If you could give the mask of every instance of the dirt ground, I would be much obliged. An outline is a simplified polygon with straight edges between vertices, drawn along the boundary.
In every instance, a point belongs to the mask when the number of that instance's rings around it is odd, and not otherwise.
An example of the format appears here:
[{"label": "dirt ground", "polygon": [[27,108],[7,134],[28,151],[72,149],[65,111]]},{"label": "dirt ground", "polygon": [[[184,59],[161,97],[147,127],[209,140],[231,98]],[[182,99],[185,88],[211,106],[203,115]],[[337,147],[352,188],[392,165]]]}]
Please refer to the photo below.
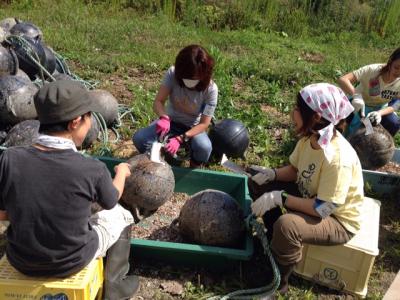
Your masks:
[{"label": "dirt ground", "polygon": [[[222,270],[210,268],[171,265],[164,262],[153,260],[138,260],[133,257],[131,265],[131,273],[140,276],[140,287],[138,292],[131,300],[138,300],[205,299],[216,294],[224,295],[229,292],[245,288],[255,288],[268,284],[272,277],[270,265],[263,253],[259,242],[255,239],[255,247],[254,254],[249,261],[230,265],[228,269]],[[393,220],[400,220],[400,200],[397,204],[387,205],[383,203],[382,207],[379,245],[380,253],[376,259],[369,285],[369,295],[383,295],[394,278],[396,273],[400,268],[400,256],[399,252],[400,236],[398,222],[393,224]],[[298,295],[299,291],[311,290],[312,294],[311,299],[316,295],[321,299],[335,300],[354,299],[354,297],[313,284],[294,276],[290,280],[291,287],[289,293],[290,299],[300,299]],[[111,91],[120,103],[130,104],[134,96],[128,87],[127,80],[117,76],[111,76],[102,82],[102,87]],[[122,141],[117,145],[113,145],[114,157],[128,158],[137,153],[131,141]],[[146,78],[139,70],[131,69],[129,74],[130,78],[142,83],[145,89],[157,83],[161,75],[155,74],[153,78]],[[5,236],[6,224],[0,221],[0,255],[4,254],[6,245]],[[323,57],[315,57],[306,53],[303,59],[323,59]],[[278,139],[282,136],[282,130],[277,128],[274,137]],[[268,106],[261,109],[274,113]],[[286,120],[277,113],[277,117],[282,117],[282,124]]]},{"label": "dirt ground", "polygon": [[[171,265],[162,261],[132,258],[130,273],[140,276],[140,287],[138,293],[130,300],[140,300],[205,299],[216,294],[222,295],[239,289],[260,287],[269,283],[272,278],[272,273],[269,262],[263,254],[261,245],[256,238],[254,253],[250,261],[234,263],[225,269]],[[376,259],[369,285],[369,295],[383,295],[390,285],[400,267],[400,257],[396,254],[399,250],[398,246],[400,241],[398,220],[400,219],[400,203],[389,203],[383,203],[381,214],[381,221],[379,243],[380,253]],[[320,299],[334,300],[338,299],[345,300],[356,299],[352,296],[344,294],[309,282],[293,275],[290,281],[289,299],[301,299],[304,295],[304,291],[309,290]],[[0,256],[4,253],[6,243],[5,238],[6,222],[0,222]]]}]

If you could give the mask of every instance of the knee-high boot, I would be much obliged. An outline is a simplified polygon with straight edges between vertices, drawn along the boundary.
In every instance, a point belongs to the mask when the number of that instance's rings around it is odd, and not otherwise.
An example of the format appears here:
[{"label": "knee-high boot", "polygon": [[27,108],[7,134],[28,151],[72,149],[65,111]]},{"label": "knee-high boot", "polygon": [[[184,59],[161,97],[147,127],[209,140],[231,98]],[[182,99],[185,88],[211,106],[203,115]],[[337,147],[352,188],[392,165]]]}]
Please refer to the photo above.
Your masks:
[{"label": "knee-high boot", "polygon": [[108,249],[105,270],[104,297],[103,295],[103,300],[121,300],[130,298],[137,292],[139,285],[139,278],[134,275],[127,276],[129,269],[130,239],[130,235],[131,225],[128,225],[122,232],[119,238],[113,246]]}]

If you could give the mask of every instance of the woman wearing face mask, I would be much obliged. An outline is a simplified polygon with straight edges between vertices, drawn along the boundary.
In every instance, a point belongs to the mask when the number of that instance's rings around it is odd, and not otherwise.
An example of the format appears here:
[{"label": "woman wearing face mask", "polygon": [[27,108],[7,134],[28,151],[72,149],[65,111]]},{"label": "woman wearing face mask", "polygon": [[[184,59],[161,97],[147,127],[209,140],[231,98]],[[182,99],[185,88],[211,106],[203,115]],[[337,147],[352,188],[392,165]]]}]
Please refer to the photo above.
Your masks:
[{"label": "woman wearing face mask", "polygon": [[[347,120],[350,124],[349,129],[349,134],[356,130],[360,125],[360,117],[355,113],[359,112],[362,118],[366,116],[371,122],[374,125],[381,123],[384,128],[393,136],[400,130],[400,120],[395,111],[398,111],[400,107],[400,48],[397,48],[391,55],[386,64],[371,64],[354,71],[346,74],[339,78],[338,83],[343,90],[353,98],[352,103],[355,110],[353,115]],[[358,86],[354,87],[357,82]]]},{"label": "woman wearing face mask", "polygon": [[[295,266],[301,259],[303,243],[321,245],[334,245],[343,244],[350,240],[360,229],[360,214],[364,197],[363,192],[363,181],[361,165],[356,153],[349,143],[341,134],[346,117],[352,112],[353,108],[342,90],[333,85],[325,83],[318,83],[309,85],[300,90],[292,116],[292,120],[297,134],[300,138],[293,152],[289,158],[289,164],[278,169],[262,168],[249,181],[249,189],[254,201],[251,206],[253,214],[263,217],[264,223],[268,230],[267,235],[271,242],[271,247],[274,257],[278,264],[281,274],[281,285],[279,289],[282,294],[288,290],[288,280]],[[260,189],[255,192],[254,185],[259,185]],[[282,207],[286,208],[287,213],[282,214]]]},{"label": "woman wearing face mask", "polygon": [[214,60],[207,52],[204,48],[198,45],[189,45],[181,50],[177,55],[174,66],[170,67],[165,76],[154,102],[153,107],[154,111],[160,118],[151,124],[151,125],[136,132],[133,137],[133,141],[140,154],[149,150],[153,142],[164,137],[167,133],[169,138],[164,148],[169,154],[174,155],[185,141],[190,144],[191,154],[191,166],[194,167],[207,162],[210,156],[212,149],[211,142],[206,132],[209,126],[217,104],[218,92],[217,84],[211,79],[213,71]]}]

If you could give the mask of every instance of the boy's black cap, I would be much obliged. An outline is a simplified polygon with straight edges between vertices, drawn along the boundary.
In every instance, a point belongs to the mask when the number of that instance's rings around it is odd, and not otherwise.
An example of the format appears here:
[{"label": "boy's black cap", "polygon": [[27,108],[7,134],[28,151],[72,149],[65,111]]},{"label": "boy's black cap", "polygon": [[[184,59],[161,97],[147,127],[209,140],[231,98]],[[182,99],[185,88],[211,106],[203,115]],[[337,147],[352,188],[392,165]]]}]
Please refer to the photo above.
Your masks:
[{"label": "boy's black cap", "polygon": [[100,104],[96,99],[92,97],[84,86],[78,82],[71,80],[58,80],[53,82],[47,83],[38,91],[34,98],[34,102],[40,124],[52,124],[69,121],[88,112],[96,112],[100,111]]}]

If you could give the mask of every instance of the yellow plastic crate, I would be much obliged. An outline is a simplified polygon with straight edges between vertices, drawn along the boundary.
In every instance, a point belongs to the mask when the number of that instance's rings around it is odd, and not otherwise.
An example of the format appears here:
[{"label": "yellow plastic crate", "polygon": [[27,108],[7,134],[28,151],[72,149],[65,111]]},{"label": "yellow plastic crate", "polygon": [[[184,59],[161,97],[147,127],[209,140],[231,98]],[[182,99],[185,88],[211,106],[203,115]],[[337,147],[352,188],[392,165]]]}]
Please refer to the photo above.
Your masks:
[{"label": "yellow plastic crate", "polygon": [[368,282],[374,261],[379,252],[378,246],[380,202],[371,198],[365,197],[362,213],[364,217],[361,224],[361,228],[358,234],[351,239],[348,243],[338,246],[328,246],[304,245],[302,253],[302,260],[296,265],[295,272],[302,277],[308,279],[312,280],[322,285],[335,289],[345,291],[363,298],[366,296]]},{"label": "yellow plastic crate", "polygon": [[0,300],[33,300],[48,300],[52,299],[63,300],[86,300],[101,299],[102,295],[103,275],[103,258],[94,260],[86,267],[78,273],[68,278],[62,279],[58,278],[38,277],[29,277],[19,272],[9,264],[5,254],[0,261]]}]

